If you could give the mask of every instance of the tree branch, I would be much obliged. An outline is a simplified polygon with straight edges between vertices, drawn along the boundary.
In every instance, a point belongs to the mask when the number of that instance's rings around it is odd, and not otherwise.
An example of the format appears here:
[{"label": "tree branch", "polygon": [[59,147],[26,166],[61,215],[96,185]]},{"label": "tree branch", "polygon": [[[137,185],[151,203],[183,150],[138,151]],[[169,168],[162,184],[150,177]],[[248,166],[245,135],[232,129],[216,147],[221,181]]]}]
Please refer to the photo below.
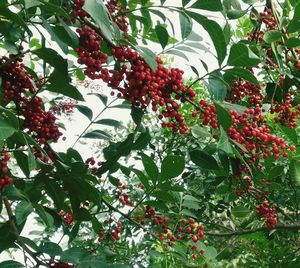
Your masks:
[{"label": "tree branch", "polygon": [[225,233],[217,232],[205,232],[206,235],[211,236],[227,237],[232,236],[248,234],[264,231],[277,230],[300,230],[300,223],[291,224],[287,224],[277,223],[274,229],[270,229],[266,227],[261,227],[250,229],[233,231],[231,232],[223,232]]}]

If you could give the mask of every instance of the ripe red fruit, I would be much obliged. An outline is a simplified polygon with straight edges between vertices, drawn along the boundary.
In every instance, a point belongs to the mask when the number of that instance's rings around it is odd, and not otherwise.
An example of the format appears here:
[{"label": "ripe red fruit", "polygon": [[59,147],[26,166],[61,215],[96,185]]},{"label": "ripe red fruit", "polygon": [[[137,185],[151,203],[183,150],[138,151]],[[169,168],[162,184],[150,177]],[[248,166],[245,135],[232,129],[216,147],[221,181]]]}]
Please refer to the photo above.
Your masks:
[{"label": "ripe red fruit", "polygon": [[205,252],[205,248],[204,250],[203,248],[198,251],[202,254],[206,253]]},{"label": "ripe red fruit", "polygon": [[195,243],[191,248],[191,250],[195,251],[196,249],[197,251],[197,245]]}]

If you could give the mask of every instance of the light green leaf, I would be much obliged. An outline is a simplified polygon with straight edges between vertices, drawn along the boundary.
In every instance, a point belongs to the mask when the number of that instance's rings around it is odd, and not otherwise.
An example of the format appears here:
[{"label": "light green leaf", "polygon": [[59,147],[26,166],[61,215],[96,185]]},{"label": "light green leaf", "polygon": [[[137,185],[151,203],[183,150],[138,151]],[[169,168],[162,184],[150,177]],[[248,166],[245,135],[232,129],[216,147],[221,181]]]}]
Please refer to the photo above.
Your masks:
[{"label": "light green leaf", "polygon": [[183,40],[189,36],[192,30],[192,22],[190,18],[186,15],[183,13],[179,13],[179,17],[181,30],[181,36]]}]

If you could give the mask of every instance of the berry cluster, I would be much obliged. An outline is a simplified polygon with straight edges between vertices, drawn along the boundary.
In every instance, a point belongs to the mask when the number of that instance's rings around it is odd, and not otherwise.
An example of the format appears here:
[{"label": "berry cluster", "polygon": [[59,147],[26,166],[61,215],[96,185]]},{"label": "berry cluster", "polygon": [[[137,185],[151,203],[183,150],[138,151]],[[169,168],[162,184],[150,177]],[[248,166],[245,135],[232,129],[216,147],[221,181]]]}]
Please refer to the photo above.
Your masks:
[{"label": "berry cluster", "polygon": [[124,13],[124,10],[121,5],[119,0],[108,0],[106,5],[108,10],[111,15],[114,22],[116,23],[120,30],[121,30],[126,33],[128,32],[128,26],[129,24],[127,18]]},{"label": "berry cluster", "polygon": [[36,92],[34,84],[37,88],[40,86],[39,82],[34,80],[26,71],[22,62],[22,58],[20,57],[11,56],[10,58],[6,57],[0,58],[0,65],[3,65],[0,69],[0,75],[3,81],[3,94],[2,101],[3,105],[7,105],[9,102],[13,102],[16,106],[19,116],[24,117],[24,128],[27,128],[27,132],[42,145],[46,144],[50,140],[56,142],[62,134],[59,130],[55,122],[57,118],[50,112],[43,111],[43,100],[35,95]]},{"label": "berry cluster", "polygon": [[[122,223],[118,222],[116,222],[116,224],[112,226],[110,226],[110,241],[113,243],[120,240],[121,238],[120,234],[122,230]],[[107,232],[103,229],[102,228],[99,232],[98,237],[98,242],[102,243],[105,239],[107,236],[108,232]],[[103,223],[110,223],[113,221],[107,221]]]},{"label": "berry cluster", "polygon": [[298,126],[298,122],[296,121],[300,119],[300,107],[294,107],[293,102],[292,95],[289,93],[287,93],[285,98],[285,102],[282,104],[278,102],[273,102],[273,104],[270,111],[272,114],[276,113],[276,116],[275,121],[281,124],[282,125],[287,126],[292,129],[297,127]]},{"label": "berry cluster", "polygon": [[134,206],[134,202],[129,199],[129,196],[127,192],[124,192],[127,190],[127,186],[120,181],[119,181],[117,185],[118,190],[117,188],[115,191],[115,196],[116,198],[122,206],[126,206],[124,205],[130,206]]},{"label": "berry cluster", "polygon": [[[99,168],[95,166],[96,162],[95,158],[93,157],[88,157],[90,158],[86,159],[85,163],[86,167],[90,169],[93,174],[97,173],[98,169]],[[102,163],[100,160],[98,163],[97,161],[97,166],[101,166],[102,164]]]},{"label": "berry cluster", "polygon": [[262,101],[264,97],[261,90],[259,86],[242,79],[238,80],[240,81],[235,81],[231,87],[231,89],[227,94],[226,99],[231,101],[233,103],[237,103],[241,101],[242,100],[248,101],[249,105],[252,107],[254,107],[258,105],[260,106],[262,105]]},{"label": "berry cluster", "polygon": [[243,187],[237,186],[236,191],[236,195],[242,197],[246,196],[250,190],[251,191],[253,188],[253,184],[251,178],[249,176],[245,176],[243,179],[242,184]]},{"label": "berry cluster", "polygon": [[69,227],[73,225],[74,225],[74,223],[73,218],[71,214],[64,211],[60,211],[58,214],[61,218],[62,216],[63,222],[64,220],[64,225]]},{"label": "berry cluster", "polygon": [[58,262],[53,259],[51,259],[49,263],[50,267],[57,268],[75,268],[75,266],[67,263],[59,262]]},{"label": "berry cluster", "polygon": [[74,111],[75,106],[77,103],[77,101],[71,100],[72,99],[65,101],[61,101],[56,104],[52,105],[49,110],[54,114],[58,115],[59,116],[63,113],[68,114],[66,115],[73,113]]},{"label": "berry cluster", "polygon": [[75,50],[79,57],[78,62],[80,64],[86,65],[87,69],[85,70],[85,74],[92,79],[97,79],[104,78],[105,80],[105,75],[101,75],[102,65],[106,63],[107,59],[107,55],[100,51],[101,47],[102,37],[94,30],[87,26],[83,26],[83,27],[76,30],[78,32],[79,36],[80,47],[75,49]]},{"label": "berry cluster", "polygon": [[261,204],[256,206],[257,213],[258,213],[260,217],[265,219],[265,223],[268,228],[273,229],[274,229],[277,222],[276,209],[277,208],[273,205],[271,208],[270,206],[268,202],[269,201],[263,201]]},{"label": "berry cluster", "polygon": [[7,164],[10,159],[10,157],[9,153],[5,152],[1,152],[0,155],[0,191],[2,191],[9,185],[13,182],[13,179],[11,178],[7,175],[9,171]]}]

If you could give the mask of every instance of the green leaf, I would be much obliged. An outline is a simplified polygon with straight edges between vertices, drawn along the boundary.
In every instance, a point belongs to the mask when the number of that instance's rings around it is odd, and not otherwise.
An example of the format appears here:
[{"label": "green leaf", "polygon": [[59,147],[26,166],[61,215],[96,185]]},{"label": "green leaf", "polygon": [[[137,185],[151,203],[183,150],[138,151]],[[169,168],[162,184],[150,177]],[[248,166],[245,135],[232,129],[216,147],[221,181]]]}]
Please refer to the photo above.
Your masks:
[{"label": "green leaf", "polygon": [[300,39],[295,37],[293,37],[289,38],[287,41],[286,39],[285,45],[289,48],[291,48],[300,47]]},{"label": "green leaf", "polygon": [[249,67],[253,67],[257,66],[260,62],[261,61],[259,57],[252,52],[245,44],[241,43],[236,43],[238,44],[233,44],[230,50],[230,52],[228,60],[228,65],[235,66]]},{"label": "green leaf", "polygon": [[225,58],[227,51],[226,46],[227,48],[223,31],[219,24],[214,21],[210,20],[206,17],[199,14],[193,12],[187,11],[186,13],[203,27],[208,33],[213,42],[215,48],[217,53],[217,57],[219,65],[221,65]]},{"label": "green leaf", "polygon": [[257,79],[253,73],[247,69],[240,68],[236,67],[237,68],[228,69],[224,71],[224,79],[227,80],[231,80],[234,78],[242,78],[254,84],[259,85],[259,83]]},{"label": "green leaf", "polygon": [[0,263],[0,268],[24,268],[26,267],[22,264],[16,261],[10,260],[6,260],[8,261],[4,261]]},{"label": "green leaf", "polygon": [[43,206],[42,206],[38,204],[34,204],[35,211],[46,225],[49,228],[53,227],[54,221],[53,217],[52,216],[52,215],[47,212],[46,211]]},{"label": "green leaf", "polygon": [[35,54],[41,59],[42,59],[52,66],[57,70],[60,72],[67,73],[67,61],[54,50],[50,48],[44,48],[46,47],[42,48],[33,51],[31,52]]},{"label": "green leaf", "polygon": [[178,50],[172,49],[171,50],[167,50],[166,53],[169,54],[175,55],[180,57],[186,60],[186,61],[190,61],[189,60],[185,53],[182,52]]},{"label": "green leaf", "polygon": [[269,172],[268,175],[268,179],[273,179],[279,176],[283,173],[284,169],[284,167],[282,166],[277,166],[273,167]]},{"label": "green leaf", "polygon": [[295,129],[291,129],[288,127],[281,125],[278,126],[281,128],[281,129],[284,135],[291,141],[295,144],[298,144],[298,138],[297,133]]},{"label": "green leaf", "polygon": [[61,247],[57,244],[49,241],[45,241],[40,248],[41,250],[41,252],[45,253],[51,256],[51,257],[58,256],[62,253],[62,251]]},{"label": "green leaf", "polygon": [[61,188],[57,182],[53,180],[49,180],[48,178],[45,178],[44,182],[45,184],[47,196],[48,194],[54,202],[55,206],[58,210],[66,208],[65,207],[64,201],[65,197],[65,193],[63,189]]},{"label": "green leaf", "polygon": [[106,95],[99,93],[89,93],[86,95],[93,95],[98,97],[102,102],[106,107],[108,101],[108,97]]},{"label": "green leaf", "polygon": [[300,186],[300,161],[298,160],[293,160],[290,162],[289,169],[292,181],[293,180],[295,184],[295,185]]},{"label": "green leaf", "polygon": [[82,105],[76,105],[76,107],[80,113],[81,112],[84,116],[85,115],[91,122],[93,118],[93,113],[91,109],[89,107]]},{"label": "green leaf", "polygon": [[183,13],[179,13],[179,17],[181,30],[181,36],[183,40],[189,36],[192,31],[192,22],[190,18],[186,15]]},{"label": "green leaf", "polygon": [[226,131],[231,126],[232,122],[232,118],[228,111],[223,107],[219,104],[215,102],[214,104],[216,108],[217,112],[217,116],[219,125]]},{"label": "green leaf", "polygon": [[217,162],[215,158],[208,153],[204,151],[197,149],[192,151],[191,150],[190,155],[191,161],[201,168],[203,169],[214,170],[219,170],[219,167]]},{"label": "green leaf", "polygon": [[138,51],[145,61],[149,66],[151,69],[155,71],[156,70],[158,65],[156,60],[156,56],[153,52],[153,51],[146,47],[136,46],[136,50]]},{"label": "green leaf", "polygon": [[82,138],[98,139],[109,140],[111,139],[111,137],[109,133],[99,130],[95,130],[91,131],[83,135]]},{"label": "green leaf", "polygon": [[166,28],[160,25],[156,25],[155,30],[156,34],[161,45],[163,49],[165,48],[168,43],[169,37],[168,30],[167,32]]},{"label": "green leaf", "polygon": [[79,263],[81,259],[82,259],[88,255],[88,253],[86,250],[79,247],[73,247],[64,251],[61,255],[61,256],[60,260],[65,262],[69,262],[75,264]]},{"label": "green leaf", "polygon": [[[16,158],[17,163],[26,177],[29,177],[30,175],[30,171],[31,171],[29,167],[29,161],[32,162],[29,159],[29,155],[26,155],[24,152],[16,150],[13,154],[14,154],[15,160]],[[35,161],[35,159],[32,160]]]},{"label": "green leaf", "polygon": [[234,152],[232,146],[229,141],[226,133],[222,127],[220,129],[220,136],[219,141],[217,145],[218,150],[220,150],[224,152],[229,156],[235,155],[234,154]]},{"label": "green leaf", "polygon": [[4,140],[11,136],[15,133],[16,129],[9,124],[6,119],[0,117],[0,141]]},{"label": "green leaf", "polygon": [[223,6],[220,0],[198,0],[190,7],[193,8],[206,10],[213,11],[221,11],[223,10]]},{"label": "green leaf", "polygon": [[204,138],[211,137],[211,135],[207,130],[207,129],[198,125],[196,125],[192,127],[191,131],[192,135],[196,138]]},{"label": "green leaf", "polygon": [[241,206],[238,206],[234,207],[231,211],[231,213],[236,217],[242,218],[247,216],[251,211],[247,207]]},{"label": "green leaf", "polygon": [[100,124],[109,126],[117,128],[121,128],[123,126],[121,121],[113,120],[115,119],[101,119],[93,123],[98,124]]},{"label": "green leaf", "polygon": [[225,99],[227,92],[227,86],[224,81],[223,78],[222,74],[219,72],[215,71],[209,76],[208,83],[209,81],[208,88],[209,90],[211,95],[213,96],[215,100],[222,101]]},{"label": "green leaf", "polygon": [[18,240],[22,243],[27,245],[28,246],[36,252],[40,252],[40,249],[34,241],[26,237],[20,236],[19,236]]},{"label": "green leaf", "polygon": [[269,44],[278,40],[282,37],[282,35],[281,31],[277,30],[271,30],[267,31],[264,35],[263,38],[267,44],[268,42]]},{"label": "green leaf", "polygon": [[237,19],[244,16],[244,15],[248,13],[248,10],[234,10],[232,9],[227,11],[227,15],[228,19]]},{"label": "green leaf", "polygon": [[175,177],[179,176],[183,171],[185,167],[185,162],[184,157],[180,156],[172,155],[168,155],[163,159],[161,167],[161,176],[162,180],[168,180]]},{"label": "green leaf", "polygon": [[159,173],[158,167],[156,165],[152,158],[143,153],[141,154],[142,160],[142,162],[145,170],[148,175],[153,182],[154,183],[156,183]]},{"label": "green leaf", "polygon": [[15,214],[16,220],[17,225],[19,225],[26,221],[27,218],[30,213],[33,212],[33,208],[31,203],[26,201],[22,201],[16,206],[15,210]]},{"label": "green leaf", "polygon": [[91,0],[87,1],[85,1],[84,6],[81,8],[84,10],[89,14],[99,27],[101,31],[101,34],[110,42],[114,41],[113,40],[113,34],[112,36],[113,31],[113,27],[111,26],[111,22],[109,18],[107,9],[105,6],[103,1]]},{"label": "green leaf", "polygon": [[[94,256],[89,256],[80,260],[80,262],[78,266],[75,267],[82,268],[95,268],[99,267],[108,268],[112,266],[110,265],[105,263],[100,257]],[[118,267],[117,265],[116,267]]]}]

